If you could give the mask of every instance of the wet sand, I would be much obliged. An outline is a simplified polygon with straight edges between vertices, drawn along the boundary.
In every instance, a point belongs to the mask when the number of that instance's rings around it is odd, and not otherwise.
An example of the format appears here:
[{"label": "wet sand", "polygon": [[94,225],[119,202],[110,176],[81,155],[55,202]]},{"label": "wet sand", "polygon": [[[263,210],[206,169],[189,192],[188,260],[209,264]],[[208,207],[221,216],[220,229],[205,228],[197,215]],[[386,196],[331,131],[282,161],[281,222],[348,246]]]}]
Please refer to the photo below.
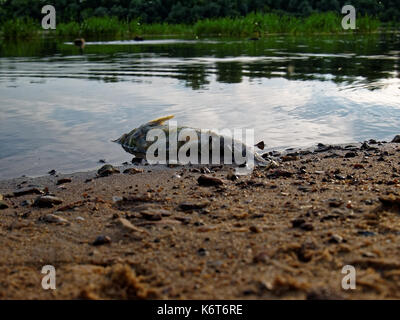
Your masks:
[{"label": "wet sand", "polygon": [[[230,167],[174,167],[129,166],[136,169],[129,173],[122,173],[127,167],[106,177],[96,177],[96,172],[41,177],[32,179],[26,177],[0,182],[0,193],[3,197],[0,213],[0,240],[2,251],[0,258],[0,299],[376,299],[400,298],[400,143],[373,143],[361,146],[321,147],[313,152],[299,152],[277,157],[281,166],[276,169],[257,168],[251,176],[234,177]],[[45,264],[56,267],[56,290],[43,290],[41,269]],[[356,268],[356,290],[342,290],[342,267],[350,264]],[[205,175],[200,182],[212,185],[200,185],[198,178]]]}]

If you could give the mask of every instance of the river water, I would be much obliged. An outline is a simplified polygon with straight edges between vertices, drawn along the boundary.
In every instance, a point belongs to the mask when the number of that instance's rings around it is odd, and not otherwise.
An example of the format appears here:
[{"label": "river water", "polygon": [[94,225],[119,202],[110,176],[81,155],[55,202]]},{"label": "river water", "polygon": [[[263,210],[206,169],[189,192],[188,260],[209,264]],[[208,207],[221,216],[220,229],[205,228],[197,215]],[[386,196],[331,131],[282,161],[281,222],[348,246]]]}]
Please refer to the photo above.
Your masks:
[{"label": "river water", "polygon": [[174,113],[179,125],[213,129],[254,129],[256,142],[264,139],[268,150],[310,146],[319,143],[338,143],[357,142],[372,138],[387,140],[400,133],[400,34],[369,35],[296,37],[274,36],[258,41],[242,39],[160,39],[141,42],[127,41],[88,41],[83,53],[69,42],[46,38],[32,42],[0,43],[0,179],[24,175],[35,176],[46,174],[51,169],[66,173],[97,168],[99,159],[118,165],[133,158],[111,140],[147,121]]}]

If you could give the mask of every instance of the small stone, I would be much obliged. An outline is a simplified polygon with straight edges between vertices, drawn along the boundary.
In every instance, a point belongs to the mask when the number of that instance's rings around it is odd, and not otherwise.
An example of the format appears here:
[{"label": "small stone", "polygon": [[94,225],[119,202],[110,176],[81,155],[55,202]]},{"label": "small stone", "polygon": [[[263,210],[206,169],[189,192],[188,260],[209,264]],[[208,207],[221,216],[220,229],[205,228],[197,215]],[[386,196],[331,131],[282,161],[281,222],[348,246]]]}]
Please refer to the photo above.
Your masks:
[{"label": "small stone", "polygon": [[355,152],[349,152],[347,153],[346,153],[344,157],[347,158],[355,158],[358,154]]},{"label": "small stone", "polygon": [[392,194],[390,194],[390,195],[378,198],[381,203],[383,208],[387,208],[385,209],[392,208],[398,208],[396,209],[400,210],[400,197],[398,197]]},{"label": "small stone", "polygon": [[98,172],[97,172],[100,177],[104,177],[109,176],[116,173],[120,173],[120,171],[112,166],[113,165],[105,165],[99,169]]},{"label": "small stone", "polygon": [[69,224],[68,220],[65,219],[54,214],[48,214],[38,219],[40,220],[47,223],[65,224]]},{"label": "small stone", "polygon": [[261,252],[257,254],[253,257],[253,262],[256,263],[265,263],[269,261],[269,256],[267,252],[263,251],[264,252]]},{"label": "small stone", "polygon": [[368,258],[377,258],[377,255],[371,252],[365,252],[361,254],[363,255],[361,256]]},{"label": "small stone", "polygon": [[143,159],[142,158],[138,158],[136,157],[131,160],[132,164],[134,164],[138,165],[142,163]]},{"label": "small stone", "polygon": [[305,223],[305,220],[300,218],[298,219],[296,219],[292,220],[292,227],[294,228],[298,228]]},{"label": "small stone", "polygon": [[265,145],[264,141],[262,141],[258,143],[255,145],[256,147],[262,150],[264,150],[265,146]]},{"label": "small stone", "polygon": [[112,243],[111,242],[111,238],[107,236],[101,235],[99,236],[98,236],[92,244],[92,245],[97,246],[108,244]]},{"label": "small stone", "polygon": [[33,206],[43,208],[51,208],[55,205],[61,204],[63,201],[63,200],[57,197],[51,196],[40,196],[42,197],[38,197],[33,204]]},{"label": "small stone", "polygon": [[55,175],[56,174],[56,170],[52,169],[54,170],[51,170],[47,173],[51,175]]},{"label": "small stone", "polygon": [[83,217],[79,216],[75,218],[77,219],[75,220],[81,221],[85,221],[85,219]]},{"label": "small stone", "polygon": [[267,178],[271,178],[288,177],[292,177],[294,173],[282,170],[276,170],[274,171],[270,174],[268,174]]},{"label": "small stone", "polygon": [[0,201],[0,210],[6,209],[10,207],[3,201]]},{"label": "small stone", "polygon": [[376,236],[376,233],[370,231],[366,231],[360,230],[362,231],[358,231],[357,234],[361,236],[369,237]]},{"label": "small stone", "polygon": [[113,196],[112,199],[113,203],[117,203],[123,200],[123,198],[119,196]]},{"label": "small stone", "polygon": [[392,143],[400,143],[400,135],[396,135],[392,141]]},{"label": "small stone", "polygon": [[150,209],[142,211],[140,213],[143,218],[150,221],[158,221],[162,220],[162,216],[161,213],[157,212],[157,210],[153,210]]},{"label": "small stone", "polygon": [[106,163],[106,160],[105,159],[101,159],[97,162],[104,164]]},{"label": "small stone", "polygon": [[136,174],[143,173],[143,170],[138,169],[134,168],[129,168],[125,170],[122,172],[125,174],[135,175]]},{"label": "small stone", "polygon": [[329,202],[329,206],[332,208],[338,208],[343,205],[344,202],[341,200],[334,199],[330,199]]},{"label": "small stone", "polygon": [[0,200],[1,202],[4,198],[2,194],[0,194]]},{"label": "small stone", "polygon": [[184,202],[179,205],[179,208],[184,211],[199,210],[206,208],[206,207],[210,204],[206,202],[198,203]]},{"label": "small stone", "polygon": [[200,172],[203,174],[210,174],[211,172],[209,168],[205,167],[204,167],[200,169]]},{"label": "small stone", "polygon": [[44,194],[44,190],[40,188],[34,187],[27,187],[29,188],[24,188],[16,190],[13,193],[14,196],[17,197],[32,194]]},{"label": "small stone", "polygon": [[305,231],[310,231],[314,230],[314,226],[310,223],[305,223],[301,225],[300,228]]},{"label": "small stone", "polygon": [[222,180],[218,178],[206,175],[202,175],[198,178],[198,182],[200,186],[219,186],[224,184],[223,180]]},{"label": "small stone", "polygon": [[286,162],[295,161],[299,160],[299,157],[298,156],[294,156],[284,155],[286,156],[282,156],[281,159],[282,162]]},{"label": "small stone", "polygon": [[116,222],[116,225],[120,227],[123,231],[128,232],[135,232],[144,234],[148,234],[149,233],[145,230],[140,228],[133,225],[132,224],[131,222],[124,218],[118,218]]},{"label": "small stone", "polygon": [[67,183],[71,183],[72,181],[72,179],[70,178],[61,178],[63,179],[59,179],[57,182],[57,185],[59,185]]},{"label": "small stone", "polygon": [[198,255],[203,257],[208,255],[208,253],[206,249],[204,248],[200,248],[200,250],[199,248],[197,252],[198,254]]},{"label": "small stone", "polygon": [[261,233],[261,229],[259,227],[255,226],[250,226],[249,230],[254,233]]},{"label": "small stone", "polygon": [[333,243],[338,243],[338,244],[343,242],[343,237],[339,236],[341,235],[333,234],[330,239],[330,242]]},{"label": "small stone", "polygon": [[34,202],[33,200],[29,199],[30,200],[25,200],[21,202],[21,206],[32,206]]},{"label": "small stone", "polygon": [[232,173],[231,173],[227,175],[227,179],[231,181],[235,181],[239,179],[240,178],[236,175]]}]

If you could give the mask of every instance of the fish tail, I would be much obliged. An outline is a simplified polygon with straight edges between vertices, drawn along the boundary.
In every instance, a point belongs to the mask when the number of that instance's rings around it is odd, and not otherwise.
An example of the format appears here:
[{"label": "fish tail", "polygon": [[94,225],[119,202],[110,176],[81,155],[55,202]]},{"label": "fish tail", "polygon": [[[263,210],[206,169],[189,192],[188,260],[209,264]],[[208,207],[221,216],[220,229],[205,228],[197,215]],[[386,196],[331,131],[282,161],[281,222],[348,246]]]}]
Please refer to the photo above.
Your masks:
[{"label": "fish tail", "polygon": [[157,124],[161,125],[165,122],[175,117],[173,116],[175,115],[170,115],[168,116],[163,117],[150,121],[149,123],[153,124]]}]

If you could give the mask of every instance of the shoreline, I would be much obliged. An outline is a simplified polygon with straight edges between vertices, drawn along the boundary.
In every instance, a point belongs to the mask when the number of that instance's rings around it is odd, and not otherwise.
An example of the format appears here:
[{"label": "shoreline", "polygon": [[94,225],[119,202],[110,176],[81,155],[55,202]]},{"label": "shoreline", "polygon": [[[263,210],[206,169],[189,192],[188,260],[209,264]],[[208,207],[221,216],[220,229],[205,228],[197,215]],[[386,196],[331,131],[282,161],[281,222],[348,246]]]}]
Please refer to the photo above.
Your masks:
[{"label": "shoreline", "polygon": [[[57,179],[78,177],[86,179],[96,177],[97,172],[103,165],[111,165],[122,172],[127,169],[132,168],[137,168],[143,170],[150,168],[149,170],[166,170],[171,169],[166,165],[149,165],[144,162],[142,164],[138,164],[131,162],[125,162],[117,165],[117,164],[105,161],[99,161],[97,166],[89,169],[68,170],[64,172],[48,167],[50,171],[45,174],[40,174],[30,175],[26,174],[16,177],[0,178],[0,189],[7,184],[19,183],[26,180],[34,180],[41,181],[41,183],[51,183],[57,180]],[[362,146],[363,142],[347,142],[349,143],[327,144],[318,143],[307,147],[290,147],[266,148],[266,150],[258,150],[257,152],[260,156],[268,154],[275,160],[279,161],[279,157],[294,153],[307,154],[317,152],[318,154],[318,145],[322,145],[332,150],[340,150],[340,148],[350,147],[359,148]],[[207,164],[203,165],[199,164],[197,165],[178,165],[177,168],[200,168],[206,166],[217,166],[219,165]],[[389,143],[388,141],[376,141],[381,145]]]},{"label": "shoreline", "polygon": [[[0,210],[0,240],[3,245],[3,253],[0,259],[0,298],[7,299],[373,299],[400,298],[400,262],[398,258],[398,244],[400,237],[400,143],[379,143],[372,140],[365,144],[320,145],[314,150],[290,150],[278,156],[281,166],[276,169],[256,168],[250,176],[235,177],[229,166],[172,167],[130,165],[130,173],[115,173],[95,179],[96,171],[35,178],[23,177],[0,181],[1,203],[8,207]],[[46,291],[41,288],[41,267],[52,264],[57,270],[57,289]],[[357,272],[357,289],[348,291],[341,289],[342,267],[353,264]]]}]

